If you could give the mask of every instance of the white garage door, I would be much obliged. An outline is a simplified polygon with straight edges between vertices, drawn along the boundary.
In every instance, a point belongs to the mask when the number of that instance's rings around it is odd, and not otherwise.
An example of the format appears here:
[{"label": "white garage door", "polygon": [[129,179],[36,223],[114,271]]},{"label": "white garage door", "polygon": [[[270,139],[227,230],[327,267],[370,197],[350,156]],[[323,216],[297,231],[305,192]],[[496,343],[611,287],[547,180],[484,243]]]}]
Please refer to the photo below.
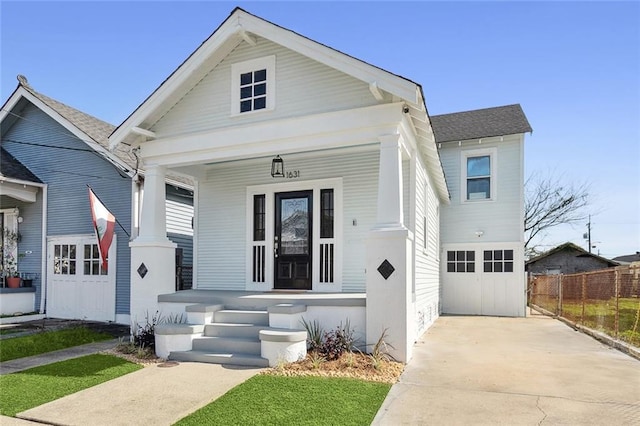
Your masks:
[{"label": "white garage door", "polygon": [[445,247],[442,268],[443,300],[443,312],[451,314],[504,316],[524,316],[525,300],[525,289],[522,254],[516,247],[505,244],[474,246],[469,245]]},{"label": "white garage door", "polygon": [[116,236],[114,235],[108,258],[108,270],[104,271],[100,266],[97,242],[96,236],[70,236],[49,238],[47,254],[48,261],[47,286],[47,315],[56,318],[94,320],[92,321],[115,321],[115,298]]}]

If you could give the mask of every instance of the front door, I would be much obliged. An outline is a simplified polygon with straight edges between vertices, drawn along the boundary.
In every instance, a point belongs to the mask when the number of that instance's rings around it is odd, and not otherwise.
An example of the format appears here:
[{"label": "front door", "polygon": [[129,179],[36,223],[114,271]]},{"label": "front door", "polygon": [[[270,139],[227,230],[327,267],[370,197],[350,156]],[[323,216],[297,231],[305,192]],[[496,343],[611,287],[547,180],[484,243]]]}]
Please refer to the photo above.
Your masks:
[{"label": "front door", "polygon": [[275,193],[275,233],[274,240],[275,272],[274,289],[287,289],[310,290],[312,273],[311,256],[312,238],[312,204],[313,200],[312,191],[297,191],[295,192]]}]

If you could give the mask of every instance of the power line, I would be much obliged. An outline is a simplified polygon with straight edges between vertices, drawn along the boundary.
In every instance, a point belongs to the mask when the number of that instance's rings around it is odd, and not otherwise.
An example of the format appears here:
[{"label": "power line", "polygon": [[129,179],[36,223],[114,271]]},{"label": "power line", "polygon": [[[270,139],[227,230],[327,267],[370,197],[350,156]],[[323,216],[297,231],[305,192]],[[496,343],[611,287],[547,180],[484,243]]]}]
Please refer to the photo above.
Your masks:
[{"label": "power line", "polygon": [[7,138],[3,138],[1,142],[9,142],[24,145],[28,145],[42,147],[50,148],[67,150],[85,152],[96,154],[95,150],[87,148],[80,148],[68,147],[52,145],[45,144],[41,144],[30,142],[19,141],[12,139]]}]

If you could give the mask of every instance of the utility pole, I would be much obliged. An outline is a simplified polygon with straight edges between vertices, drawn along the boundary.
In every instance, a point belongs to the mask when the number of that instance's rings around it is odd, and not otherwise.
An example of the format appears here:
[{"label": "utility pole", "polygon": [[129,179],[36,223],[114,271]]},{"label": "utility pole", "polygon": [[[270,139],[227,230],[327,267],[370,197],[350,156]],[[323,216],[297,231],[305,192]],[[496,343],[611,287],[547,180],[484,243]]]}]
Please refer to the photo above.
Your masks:
[{"label": "utility pole", "polygon": [[591,215],[589,215],[589,220],[587,224],[587,232],[583,237],[588,240],[588,248],[590,254],[592,252],[591,239]]}]

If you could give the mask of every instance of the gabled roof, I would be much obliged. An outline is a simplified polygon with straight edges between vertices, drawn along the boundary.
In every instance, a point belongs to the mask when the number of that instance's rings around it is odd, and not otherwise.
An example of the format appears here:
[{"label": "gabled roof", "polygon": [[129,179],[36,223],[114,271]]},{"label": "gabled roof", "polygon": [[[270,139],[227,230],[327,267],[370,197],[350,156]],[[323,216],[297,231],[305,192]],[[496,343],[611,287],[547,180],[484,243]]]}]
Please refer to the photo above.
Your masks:
[{"label": "gabled roof", "polygon": [[591,257],[606,263],[611,267],[620,265],[616,262],[597,255],[592,253],[590,253],[579,246],[570,242],[567,242],[556,247],[538,256],[532,258],[526,261],[525,264],[528,265],[555,254],[565,250],[571,250],[579,252],[579,257]]},{"label": "gabled roof", "polygon": [[13,179],[26,182],[41,183],[43,182],[25,166],[9,153],[2,147],[0,147],[0,177],[5,178]]},{"label": "gabled roof", "polygon": [[255,36],[259,36],[351,76],[368,84],[372,93],[387,92],[397,99],[405,101],[408,108],[410,120],[416,134],[416,138],[442,201],[448,204],[449,196],[443,171],[438,154],[421,86],[410,80],[355,58],[249,13],[237,6],[222,24],[109,136],[109,147],[114,150],[125,141],[134,145],[146,137],[153,138],[153,133],[148,130],[154,124],[203,78],[223,60],[242,42],[255,43]]},{"label": "gabled roof", "polygon": [[437,143],[475,139],[531,132],[532,129],[520,105],[511,105],[432,116],[431,121]]},{"label": "gabled roof", "polygon": [[17,116],[11,111],[23,98],[32,103],[50,116],[73,134],[80,139],[105,158],[131,176],[135,173],[136,159],[129,151],[127,147],[121,147],[112,153],[108,149],[108,136],[116,127],[40,93],[34,90],[29,84],[25,76],[18,75],[19,85],[3,106],[0,112],[0,122],[7,120],[15,120]]},{"label": "gabled roof", "polygon": [[115,147],[127,138],[135,128],[147,129],[189,91],[243,41],[254,43],[254,36],[259,36],[361,80],[406,101],[425,116],[422,121],[428,123],[421,87],[416,83],[350,56],[251,14],[237,6],[222,24],[170,75],[109,137],[111,148]]}]

